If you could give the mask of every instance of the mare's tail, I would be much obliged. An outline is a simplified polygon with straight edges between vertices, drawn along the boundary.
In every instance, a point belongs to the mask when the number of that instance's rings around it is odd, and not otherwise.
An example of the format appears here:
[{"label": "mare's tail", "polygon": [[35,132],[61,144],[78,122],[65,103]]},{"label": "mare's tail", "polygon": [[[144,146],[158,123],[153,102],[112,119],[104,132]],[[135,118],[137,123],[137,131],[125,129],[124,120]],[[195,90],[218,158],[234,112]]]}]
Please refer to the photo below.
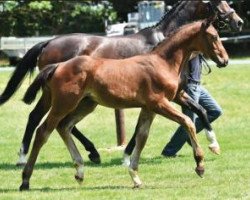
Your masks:
[{"label": "mare's tail", "polygon": [[47,66],[40,72],[32,83],[27,90],[24,96],[23,100],[26,104],[30,104],[35,100],[37,93],[40,89],[42,87],[45,85],[46,81],[50,79],[53,75],[58,65],[59,64],[52,64]]},{"label": "mare's tail", "polygon": [[25,76],[28,72],[32,73],[33,72],[35,68],[37,63],[37,59],[41,52],[44,47],[48,44],[50,40],[47,41],[38,43],[34,46],[27,52],[19,63],[16,67],[7,85],[4,90],[0,96],[0,105],[4,104],[15,92],[18,89],[22,82]]}]

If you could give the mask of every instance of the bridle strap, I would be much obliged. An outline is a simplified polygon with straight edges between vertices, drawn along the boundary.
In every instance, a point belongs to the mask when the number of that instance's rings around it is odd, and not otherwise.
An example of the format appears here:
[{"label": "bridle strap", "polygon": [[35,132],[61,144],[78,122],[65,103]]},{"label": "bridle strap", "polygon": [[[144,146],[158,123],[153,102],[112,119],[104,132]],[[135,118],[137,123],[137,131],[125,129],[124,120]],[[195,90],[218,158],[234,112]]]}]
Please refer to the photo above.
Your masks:
[{"label": "bridle strap", "polygon": [[235,10],[232,8],[231,8],[226,12],[221,12],[221,10],[219,8],[219,3],[216,3],[209,1],[210,9],[211,7],[212,12],[216,13],[217,11],[218,15],[217,15],[220,20],[225,21],[226,21],[231,14],[235,13]]},{"label": "bridle strap", "polygon": [[219,15],[218,15],[220,19],[222,19],[224,22],[231,14],[235,13],[235,10],[233,8],[229,8],[231,9],[225,13],[219,12]]}]

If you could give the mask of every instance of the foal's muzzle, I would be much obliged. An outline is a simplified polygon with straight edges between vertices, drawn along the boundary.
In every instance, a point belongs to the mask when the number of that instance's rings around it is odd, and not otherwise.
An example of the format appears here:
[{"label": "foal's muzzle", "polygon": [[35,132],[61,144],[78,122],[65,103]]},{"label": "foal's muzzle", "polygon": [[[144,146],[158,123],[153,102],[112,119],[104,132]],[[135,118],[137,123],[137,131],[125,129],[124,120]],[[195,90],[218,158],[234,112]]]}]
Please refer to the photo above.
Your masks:
[{"label": "foal's muzzle", "polygon": [[219,59],[219,62],[217,62],[217,67],[222,68],[222,67],[226,67],[228,64],[228,59]]}]

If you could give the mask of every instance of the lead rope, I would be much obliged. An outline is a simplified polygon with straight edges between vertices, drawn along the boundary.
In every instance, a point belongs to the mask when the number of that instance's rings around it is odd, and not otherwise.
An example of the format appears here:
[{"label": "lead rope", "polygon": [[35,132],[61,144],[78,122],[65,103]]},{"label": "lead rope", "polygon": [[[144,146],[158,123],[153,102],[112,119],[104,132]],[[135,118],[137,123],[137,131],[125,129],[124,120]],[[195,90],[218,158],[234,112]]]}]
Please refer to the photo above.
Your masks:
[{"label": "lead rope", "polygon": [[202,68],[205,67],[203,68],[207,69],[207,74],[204,75],[207,75],[211,73],[211,71],[212,71],[210,66],[206,60],[201,54],[200,57],[202,61]]}]

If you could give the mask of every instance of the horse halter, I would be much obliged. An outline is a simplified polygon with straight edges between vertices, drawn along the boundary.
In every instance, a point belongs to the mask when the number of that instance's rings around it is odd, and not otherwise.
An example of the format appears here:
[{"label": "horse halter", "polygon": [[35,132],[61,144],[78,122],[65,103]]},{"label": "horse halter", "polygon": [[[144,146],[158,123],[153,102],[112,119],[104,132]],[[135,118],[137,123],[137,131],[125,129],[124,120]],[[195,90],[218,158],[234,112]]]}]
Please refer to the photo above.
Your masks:
[{"label": "horse halter", "polygon": [[215,2],[211,1],[208,2],[209,8],[213,13],[217,14],[218,22],[218,27],[220,28],[224,28],[226,27],[229,20],[230,19],[228,19],[231,14],[235,13],[235,10],[234,9],[230,7],[229,11],[223,12],[219,9],[220,1]]}]

